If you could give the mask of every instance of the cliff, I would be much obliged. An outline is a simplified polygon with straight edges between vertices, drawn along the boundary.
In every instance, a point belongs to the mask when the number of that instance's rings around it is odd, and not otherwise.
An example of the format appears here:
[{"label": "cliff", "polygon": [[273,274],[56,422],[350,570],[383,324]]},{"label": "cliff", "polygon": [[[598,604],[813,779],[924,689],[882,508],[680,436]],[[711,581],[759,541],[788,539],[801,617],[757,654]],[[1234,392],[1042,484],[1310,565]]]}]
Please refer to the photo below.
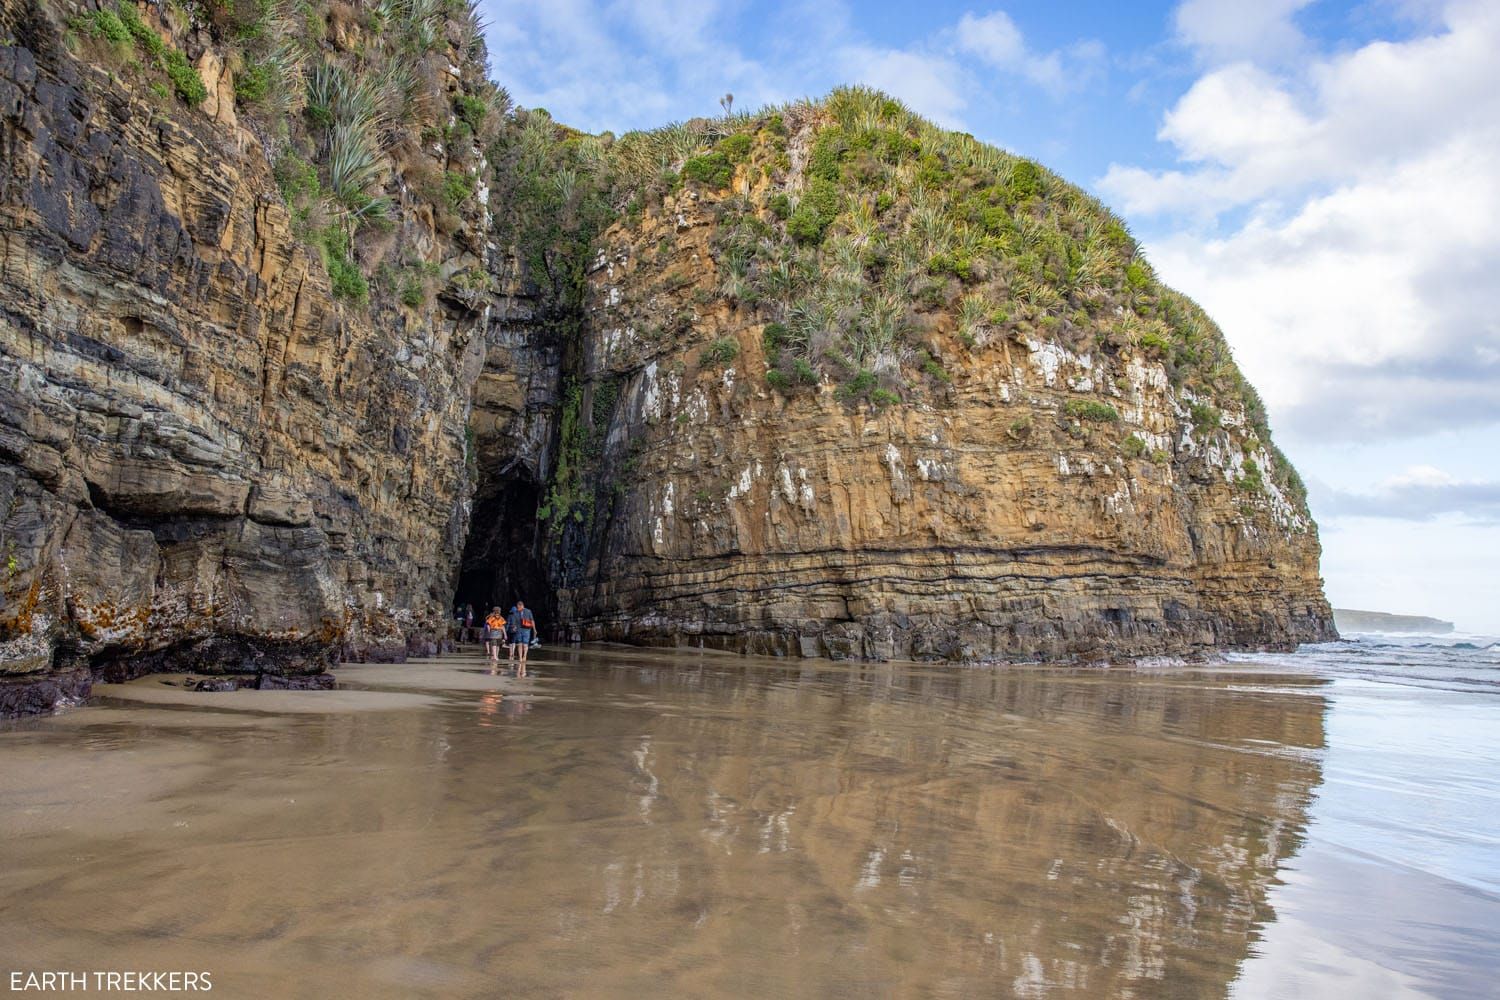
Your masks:
[{"label": "cliff", "polygon": [[624,136],[583,136],[508,101],[483,75],[484,49],[472,7],[414,0],[357,7],[5,2],[0,60],[0,547],[0,712],[29,711],[86,691],[91,678],[165,669],[236,673],[282,685],[342,658],[399,658],[443,643],[447,607],[533,597],[546,624],[582,637],[832,656],[1029,659],[1177,653],[1213,647],[1283,646],[1332,634],[1306,502],[1216,329],[1193,305],[1158,284],[1122,225],[1088,197],[1030,163],[932,127],[881,95],[842,90],[828,100]]},{"label": "cliff", "polygon": [[[87,689],[89,677],[171,668],[277,677],[318,673],[339,657],[405,658],[410,647],[431,651],[444,633],[474,471],[465,454],[469,400],[483,363],[492,297],[466,275],[504,270],[487,245],[487,214],[473,197],[441,219],[416,178],[479,175],[483,156],[420,139],[418,115],[384,118],[379,152],[402,163],[387,176],[308,197],[331,180],[328,167],[342,109],[250,106],[242,99],[255,51],[230,48],[243,25],[216,23],[176,7],[6,4],[0,61],[0,304],[0,539],[7,563],[0,584],[0,673],[53,678],[49,684],[0,684],[0,709],[23,710]],[[459,55],[456,25],[433,17],[423,77],[405,82],[434,117],[484,85],[480,64]],[[329,102],[354,100],[355,49],[369,50],[372,36],[332,16],[309,21],[295,74],[342,76]],[[385,269],[391,290],[371,289],[364,276]]]},{"label": "cliff", "polygon": [[1157,282],[1121,223],[1086,195],[1028,162],[931,126],[885,96],[852,88],[825,101],[621,139],[622,159],[642,150],[696,150],[635,190],[630,212],[603,234],[589,274],[584,341],[562,421],[559,465],[550,504],[562,613],[580,638],[710,646],[775,654],[985,660],[1105,659],[1230,647],[1287,647],[1333,634],[1318,574],[1319,545],[1299,479],[1271,442],[1261,403],[1236,369],[1220,332],[1194,305]]}]

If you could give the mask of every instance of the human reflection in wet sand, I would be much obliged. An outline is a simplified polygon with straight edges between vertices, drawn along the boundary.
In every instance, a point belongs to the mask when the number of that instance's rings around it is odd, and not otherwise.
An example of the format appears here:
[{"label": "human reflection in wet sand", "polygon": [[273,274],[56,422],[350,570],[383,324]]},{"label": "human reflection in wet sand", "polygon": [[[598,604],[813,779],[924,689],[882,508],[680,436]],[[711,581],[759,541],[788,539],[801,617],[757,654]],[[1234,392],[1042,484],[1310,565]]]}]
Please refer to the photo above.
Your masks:
[{"label": "human reflection in wet sand", "polygon": [[[495,724],[496,716],[505,709],[503,692],[485,692],[480,697],[478,706],[479,720],[479,726],[488,727]],[[492,669],[491,673],[498,673],[498,669]]]}]

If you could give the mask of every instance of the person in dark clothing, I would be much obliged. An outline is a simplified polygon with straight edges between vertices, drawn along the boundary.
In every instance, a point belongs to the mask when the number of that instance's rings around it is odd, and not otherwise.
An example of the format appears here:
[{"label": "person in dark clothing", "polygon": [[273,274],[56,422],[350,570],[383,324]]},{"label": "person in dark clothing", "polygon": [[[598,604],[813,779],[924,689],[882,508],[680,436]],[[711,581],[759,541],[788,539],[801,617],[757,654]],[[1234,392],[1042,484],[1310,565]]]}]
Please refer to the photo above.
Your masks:
[{"label": "person in dark clothing", "polygon": [[520,602],[516,602],[506,615],[507,655],[508,660],[514,660],[516,656],[515,638],[520,627]]}]

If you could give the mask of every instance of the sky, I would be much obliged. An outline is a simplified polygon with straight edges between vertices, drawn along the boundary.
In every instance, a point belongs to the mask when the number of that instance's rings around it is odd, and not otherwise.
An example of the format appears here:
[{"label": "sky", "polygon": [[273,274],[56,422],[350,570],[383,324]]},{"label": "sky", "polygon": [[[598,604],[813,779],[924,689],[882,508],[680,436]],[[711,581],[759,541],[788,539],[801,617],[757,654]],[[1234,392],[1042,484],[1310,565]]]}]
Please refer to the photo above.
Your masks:
[{"label": "sky", "polygon": [[493,75],[518,101],[587,131],[626,131],[718,112],[727,92],[738,111],[824,93],[843,82],[884,88],[927,118],[1038,161],[1094,193],[1125,218],[1163,280],[1198,300],[1223,328],[1240,365],[1267,402],[1274,436],[1302,473],[1321,532],[1326,590],[1334,606],[1433,615],[1473,632],[1500,633],[1500,57],[1500,0],[1182,0],[1178,2],[807,2],[755,3],[727,0],[482,0]]}]

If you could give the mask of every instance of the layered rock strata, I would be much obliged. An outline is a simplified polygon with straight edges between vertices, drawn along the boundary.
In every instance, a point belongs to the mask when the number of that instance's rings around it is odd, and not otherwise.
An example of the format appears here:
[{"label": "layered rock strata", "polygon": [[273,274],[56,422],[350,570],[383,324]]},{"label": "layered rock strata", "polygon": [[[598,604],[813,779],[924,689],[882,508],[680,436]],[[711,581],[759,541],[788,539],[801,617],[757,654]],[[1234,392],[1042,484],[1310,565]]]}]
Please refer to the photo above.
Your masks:
[{"label": "layered rock strata", "polygon": [[[914,265],[924,292],[900,303],[916,336],[883,371],[903,393],[849,392],[832,371],[811,369],[789,390],[764,307],[727,293],[725,237],[731,219],[752,219],[763,244],[812,274],[820,252],[805,218],[822,182],[887,173],[933,136],[880,126],[864,134],[891,163],[848,145],[810,181],[825,112],[802,107],[789,145],[765,123],[735,146],[750,165],[713,152],[695,177],[657,192],[610,190],[617,219],[586,258],[554,246],[528,256],[491,214],[488,180],[502,181],[450,114],[384,182],[394,221],[354,255],[370,271],[393,244],[434,294],[340,298],[295,208],[274,181],[265,131],[235,110],[233,65],[203,28],[173,29],[148,4],[135,9],[195,67],[209,94],[190,109],[67,48],[47,7],[6,4],[0,74],[0,715],[85,697],[91,678],[164,670],[237,674],[262,687],[320,672],[341,657],[397,659],[444,643],[450,602],[533,596],[547,624],[575,637],[836,657],[1017,660],[1177,654],[1218,647],[1283,647],[1333,634],[1318,575],[1317,533],[1301,498],[1261,473],[1279,462],[1244,401],[1183,381],[1137,339],[1086,328],[1109,311],[1093,300],[1062,325],[1056,312],[975,337],[954,319],[969,265],[941,252]],[[434,62],[441,108],[470,109],[482,63],[456,34]],[[836,196],[895,239],[917,210],[847,191]],[[369,29],[337,8],[321,53],[355,60]],[[1035,189],[990,221],[1015,228],[1046,216]],[[560,146],[577,138],[541,115],[526,120],[519,146],[551,133]],[[559,285],[587,271],[582,305]],[[873,253],[851,265],[871,273],[888,264]],[[541,188],[586,177],[529,175]]]},{"label": "layered rock strata", "polygon": [[[1231,648],[1287,648],[1334,634],[1319,575],[1317,531],[1304,506],[1268,480],[1247,491],[1246,472],[1273,467],[1264,446],[1248,445],[1244,406],[1223,399],[1220,427],[1194,427],[1192,390],[1174,388],[1162,363],[1129,346],[1077,350],[1040,338],[965,345],[940,315],[935,343],[950,381],[913,406],[849,405],[830,380],[788,398],[765,383],[764,317],[722,301],[714,241],[725,195],[690,186],[641,223],[611,230],[593,272],[589,350],[581,383],[619,398],[607,416],[585,404],[581,419],[598,416],[615,485],[589,526],[567,525],[564,535],[589,534],[588,560],[562,566],[564,615],[582,638],[799,655],[1001,660],[1107,659]],[[1106,401],[1119,420],[1091,426],[1069,402]],[[733,343],[727,365],[708,361],[709,345]],[[662,316],[688,318],[663,334]]]},{"label": "layered rock strata", "polygon": [[[442,642],[453,573],[464,541],[471,476],[464,438],[473,386],[484,362],[491,300],[443,294],[422,309],[348,307],[335,300],[323,265],[294,230],[256,133],[234,119],[231,81],[206,74],[211,98],[196,112],[164,107],[161,100],[69,55],[39,7],[8,10],[14,43],[0,50],[0,525],[0,674],[55,679],[21,708],[88,690],[78,667],[116,677],[157,669],[272,675],[318,673],[339,657],[395,659]],[[486,251],[482,240],[446,239],[421,231],[409,234],[446,272]]]}]

